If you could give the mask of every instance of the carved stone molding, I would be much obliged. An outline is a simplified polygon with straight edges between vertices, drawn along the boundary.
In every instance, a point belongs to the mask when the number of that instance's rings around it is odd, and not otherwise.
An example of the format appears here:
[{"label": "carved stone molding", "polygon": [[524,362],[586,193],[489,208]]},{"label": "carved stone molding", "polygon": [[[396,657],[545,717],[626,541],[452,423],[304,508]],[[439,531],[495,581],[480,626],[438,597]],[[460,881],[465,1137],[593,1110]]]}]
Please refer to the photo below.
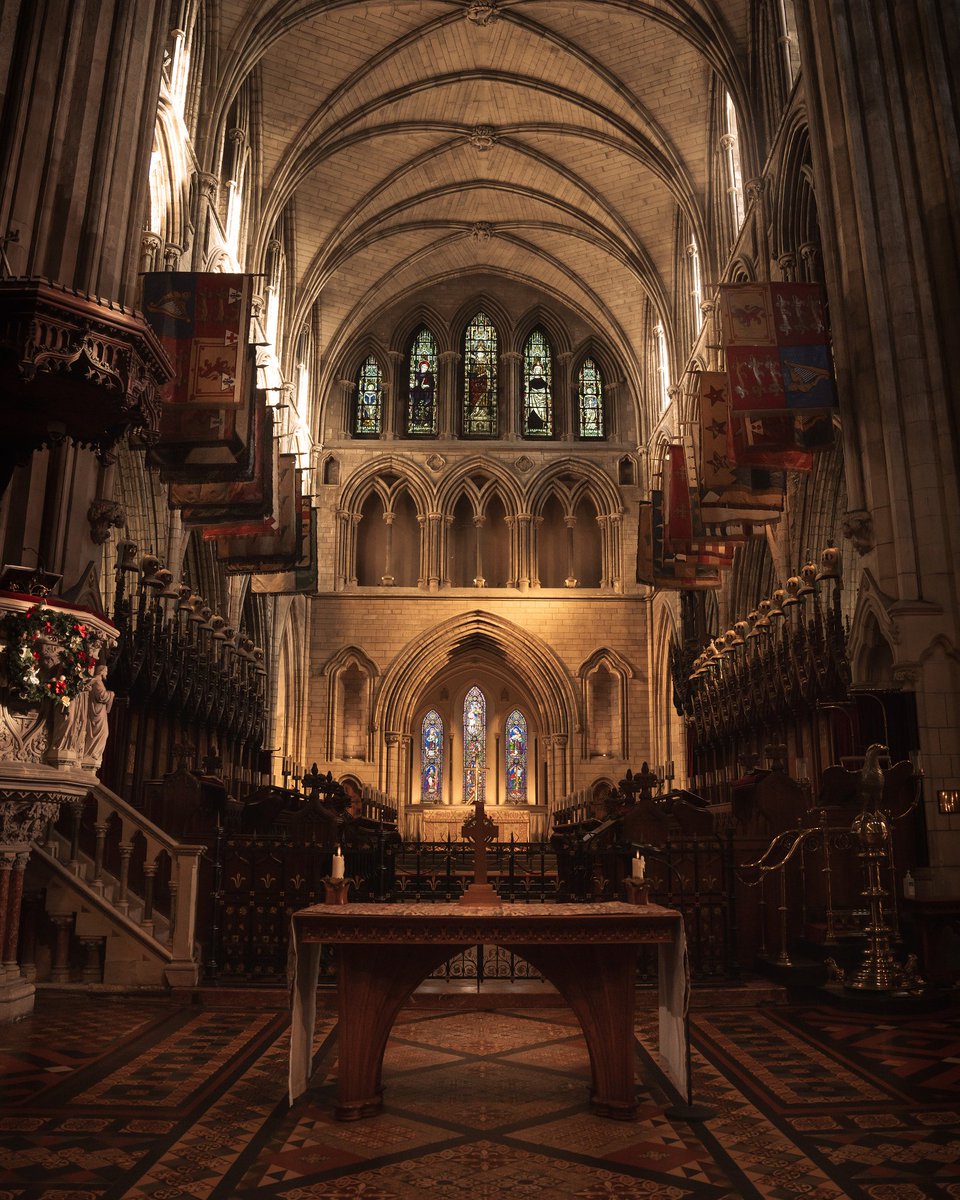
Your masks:
[{"label": "carved stone molding", "polygon": [[160,410],[158,389],[171,376],[170,366],[157,338],[138,312],[41,279],[0,279],[0,387],[6,401],[0,427],[4,435],[33,450],[67,438],[108,458],[115,444],[129,431],[136,429],[147,443],[158,438]]},{"label": "carved stone molding", "polygon": [[37,709],[13,707],[0,703],[0,760],[22,763],[41,763],[48,748],[49,740],[49,723]]},{"label": "carved stone molding", "polygon": [[446,463],[446,459],[438,453],[434,453],[429,456],[426,461],[427,466],[436,471],[442,470]]},{"label": "carved stone molding", "polygon": [[485,243],[491,240],[495,233],[493,225],[489,222],[485,221],[478,221],[473,224],[471,231],[471,236],[474,241],[478,243]]},{"label": "carved stone molding", "polygon": [[522,473],[525,473],[529,471],[533,468],[534,464],[533,460],[527,455],[520,455],[515,461],[515,468]]}]

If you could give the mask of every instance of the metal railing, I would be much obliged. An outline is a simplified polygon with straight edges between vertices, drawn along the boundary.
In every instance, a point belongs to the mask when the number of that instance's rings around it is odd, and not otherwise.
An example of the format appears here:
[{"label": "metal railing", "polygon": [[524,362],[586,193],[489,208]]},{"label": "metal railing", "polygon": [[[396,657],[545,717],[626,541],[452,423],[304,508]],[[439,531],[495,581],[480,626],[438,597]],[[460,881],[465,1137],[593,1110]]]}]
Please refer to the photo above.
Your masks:
[{"label": "metal railing", "polygon": [[[332,849],[321,844],[254,835],[220,835],[201,862],[202,890],[197,934],[203,946],[204,977],[210,982],[279,984],[286,980],[290,917],[296,910],[324,901],[324,879],[331,871]],[[733,951],[732,869],[726,844],[718,839],[685,837],[646,850],[652,900],[684,913],[693,976],[704,979],[736,978],[739,970]],[[366,837],[358,848],[345,847],[351,901],[426,904],[457,900],[473,879],[472,847],[460,842],[403,842],[387,829]],[[597,902],[616,898],[616,881],[629,871],[629,850],[622,848],[569,855],[545,842],[521,843],[510,840],[490,849],[487,871],[503,902]],[[538,978],[523,962],[504,959],[488,947],[464,950],[436,973],[444,978],[469,980]],[[656,977],[656,948],[641,948],[638,978],[650,982]],[[333,979],[329,961],[321,967],[321,981]]]}]

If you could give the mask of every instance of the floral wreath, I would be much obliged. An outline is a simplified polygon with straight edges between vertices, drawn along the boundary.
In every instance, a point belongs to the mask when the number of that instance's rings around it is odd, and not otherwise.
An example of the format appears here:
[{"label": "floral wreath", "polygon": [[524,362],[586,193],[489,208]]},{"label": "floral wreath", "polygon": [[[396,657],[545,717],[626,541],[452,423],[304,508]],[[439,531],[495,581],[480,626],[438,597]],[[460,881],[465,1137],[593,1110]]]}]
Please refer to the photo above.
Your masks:
[{"label": "floral wreath", "polygon": [[[85,688],[97,666],[99,639],[88,626],[71,615],[38,604],[21,614],[9,613],[2,624],[7,641],[3,657],[9,685],[34,705],[49,698],[66,710]],[[42,643],[53,640],[59,644],[59,659],[55,673],[45,682],[40,675]]]}]

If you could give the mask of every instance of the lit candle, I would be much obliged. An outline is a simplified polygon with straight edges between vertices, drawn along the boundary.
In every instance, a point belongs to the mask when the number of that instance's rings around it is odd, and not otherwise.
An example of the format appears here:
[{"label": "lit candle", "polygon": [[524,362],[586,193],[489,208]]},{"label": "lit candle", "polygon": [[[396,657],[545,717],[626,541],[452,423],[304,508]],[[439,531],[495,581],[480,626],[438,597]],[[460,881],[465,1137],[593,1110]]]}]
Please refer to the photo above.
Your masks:
[{"label": "lit candle", "polygon": [[345,859],[341,852],[341,847],[338,845],[333,856],[332,863],[331,878],[336,880],[345,878]]},{"label": "lit candle", "polygon": [[635,880],[643,881],[644,877],[644,868],[645,864],[644,859],[637,850],[632,862],[632,866],[631,877]]}]

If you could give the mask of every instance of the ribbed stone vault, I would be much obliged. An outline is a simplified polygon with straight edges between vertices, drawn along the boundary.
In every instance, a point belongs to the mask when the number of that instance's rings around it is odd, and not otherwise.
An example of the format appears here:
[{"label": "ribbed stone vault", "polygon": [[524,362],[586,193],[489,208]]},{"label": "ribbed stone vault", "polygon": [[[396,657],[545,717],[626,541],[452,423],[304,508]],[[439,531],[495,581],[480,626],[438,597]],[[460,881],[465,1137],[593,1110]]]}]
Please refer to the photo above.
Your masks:
[{"label": "ribbed stone vault", "polygon": [[[378,0],[222,0],[219,28],[225,51],[219,90],[205,110],[212,146],[241,84],[255,80],[264,134],[253,261],[258,261],[282,214],[293,220],[295,302],[301,318],[322,294],[323,342],[328,365],[375,314],[424,283],[482,271],[525,282],[550,294],[561,295],[616,349],[629,375],[636,374],[643,298],[650,297],[667,323],[675,304],[676,222],[680,214],[702,248],[704,279],[715,278],[706,213],[710,155],[718,152],[709,132],[711,98],[719,86],[742,102],[747,24],[745,0],[666,0],[563,3],[545,0],[382,2]],[[749,135],[741,137],[745,174],[753,167]]]}]

